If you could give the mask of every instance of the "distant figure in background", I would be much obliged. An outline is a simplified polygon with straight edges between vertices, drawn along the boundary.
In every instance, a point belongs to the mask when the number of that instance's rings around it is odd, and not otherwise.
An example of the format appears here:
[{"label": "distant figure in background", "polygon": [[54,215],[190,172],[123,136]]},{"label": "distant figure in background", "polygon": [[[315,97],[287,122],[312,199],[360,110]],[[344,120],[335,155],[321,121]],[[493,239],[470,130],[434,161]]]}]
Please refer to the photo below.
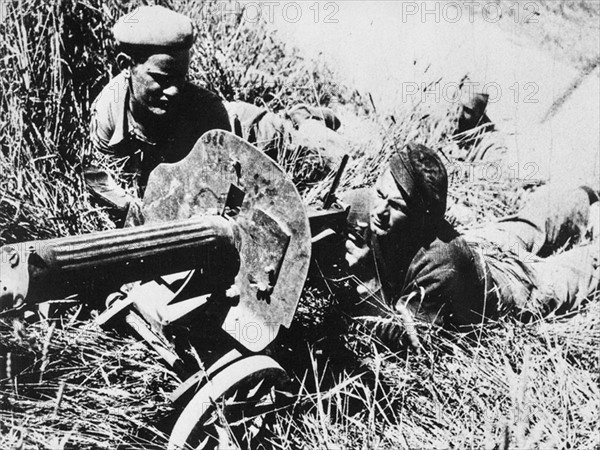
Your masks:
[{"label": "distant figure in background", "polygon": [[[150,172],[161,162],[175,162],[186,156],[202,134],[212,129],[231,130],[225,106],[216,95],[187,81],[190,58],[190,49],[194,41],[192,21],[185,16],[159,6],[142,6],[119,20],[113,29],[118,51],[117,60],[122,72],[110,81],[93,103],[90,130],[93,153],[85,168],[84,176],[89,189],[97,201],[113,210],[117,219],[123,220],[130,206],[142,196]],[[121,187],[111,175],[112,171],[127,182]]]},{"label": "distant figure in background", "polygon": [[460,158],[470,162],[482,159],[483,155],[468,151],[482,143],[482,133],[493,131],[496,129],[486,113],[489,97],[486,93],[471,93],[468,97],[460,106],[459,116],[456,129],[454,133],[454,137],[459,147],[466,151],[466,157]]},{"label": "distant figure in background", "polygon": [[[359,304],[350,306],[351,312],[372,332],[387,345],[394,347],[401,344],[407,336],[411,345],[419,346],[419,341],[415,329],[415,323],[433,324],[456,330],[470,330],[473,325],[511,313],[523,320],[542,317],[552,312],[561,313],[579,308],[584,300],[600,286],[598,231],[598,196],[590,188],[571,189],[558,198],[552,189],[543,189],[533,194],[529,201],[518,214],[461,235],[444,220],[448,183],[445,167],[435,152],[421,145],[410,143],[395,154],[377,182],[376,194],[363,190],[348,194],[344,200],[351,204],[358,203],[364,206],[366,197],[371,204],[370,215],[365,220],[369,225],[364,236],[348,236],[346,259],[350,268],[363,282],[359,290],[362,299]],[[589,231],[594,235],[594,242],[554,255],[561,248],[578,243]]]}]

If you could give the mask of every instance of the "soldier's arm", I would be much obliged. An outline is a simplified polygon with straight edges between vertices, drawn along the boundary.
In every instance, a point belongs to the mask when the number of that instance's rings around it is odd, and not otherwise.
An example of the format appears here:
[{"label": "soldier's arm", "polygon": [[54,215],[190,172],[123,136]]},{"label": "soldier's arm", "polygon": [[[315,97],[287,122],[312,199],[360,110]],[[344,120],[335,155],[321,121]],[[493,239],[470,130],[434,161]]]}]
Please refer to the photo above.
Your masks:
[{"label": "soldier's arm", "polygon": [[84,178],[87,188],[94,198],[104,206],[116,209],[120,213],[126,213],[133,198],[122,188],[118,185],[114,178],[101,164],[95,163],[91,163],[84,168]]},{"label": "soldier's arm", "polygon": [[93,198],[103,205],[116,210],[118,215],[125,215],[127,211],[132,198],[125,190],[118,185],[113,175],[118,173],[117,159],[109,144],[111,135],[114,130],[114,124],[110,115],[103,117],[94,104],[90,127],[90,137],[91,145],[83,160],[83,173],[86,186]]}]

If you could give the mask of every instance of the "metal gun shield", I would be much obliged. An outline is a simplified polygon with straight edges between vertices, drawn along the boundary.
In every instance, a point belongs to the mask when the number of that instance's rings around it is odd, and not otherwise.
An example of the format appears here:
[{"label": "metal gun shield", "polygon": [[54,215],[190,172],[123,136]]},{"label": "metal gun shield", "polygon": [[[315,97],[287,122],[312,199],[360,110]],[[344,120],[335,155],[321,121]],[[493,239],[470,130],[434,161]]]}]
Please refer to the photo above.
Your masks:
[{"label": "metal gun shield", "polygon": [[163,222],[189,218],[193,216],[226,213],[226,203],[232,187],[245,193],[241,205],[231,216],[236,225],[236,246],[240,254],[240,270],[234,282],[240,293],[239,303],[228,310],[221,328],[250,351],[260,351],[276,338],[280,325],[290,327],[309,268],[311,249],[309,222],[300,196],[292,181],[278,164],[249,143],[226,131],[212,130],[203,135],[185,158],[177,163],[159,165],[150,175],[143,201],[142,212],[146,223]]}]

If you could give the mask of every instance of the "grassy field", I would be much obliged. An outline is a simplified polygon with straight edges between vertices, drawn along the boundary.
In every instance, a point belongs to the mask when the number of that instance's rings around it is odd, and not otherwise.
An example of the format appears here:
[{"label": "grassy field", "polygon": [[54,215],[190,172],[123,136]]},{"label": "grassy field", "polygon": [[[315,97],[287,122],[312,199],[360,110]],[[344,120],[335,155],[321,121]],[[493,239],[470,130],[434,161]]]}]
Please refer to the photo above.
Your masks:
[{"label": "grassy field", "polygon": [[[600,445],[600,352],[600,306],[598,295],[578,314],[524,325],[507,318],[468,337],[423,327],[423,352],[392,353],[347,325],[348,318],[341,312],[354,283],[351,279],[329,279],[312,272],[292,329],[284,333],[274,352],[297,379],[298,399],[293,408],[277,417],[273,449],[350,449],[449,448],[524,449],[545,448],[594,449]],[[90,203],[81,177],[82,156],[89,146],[86,137],[90,103],[116,70],[109,26],[138,2],[88,0],[8,1],[0,27],[0,244],[112,228],[107,214]],[[36,322],[0,317],[0,368],[0,379],[0,448],[30,449],[163,448],[168,431],[162,425],[173,411],[165,397],[176,386],[176,379],[145,346],[130,338],[100,331],[91,321]],[[215,15],[215,2],[174,1],[172,5],[198,19],[199,33],[190,77],[228,100],[243,99],[279,111],[301,101],[334,106],[357,117],[356,125],[371,133],[351,144],[352,159],[342,181],[341,190],[371,185],[390,153],[390,144],[415,140],[442,151],[452,161],[458,150],[450,137],[456,114],[454,108],[433,114],[423,105],[397,110],[393,118],[377,116],[365,94],[339,84],[324,64],[303,60],[263,26],[246,23],[240,17]],[[458,228],[515,211],[529,185],[507,179],[491,181],[452,172],[450,203],[473,213],[455,220]],[[308,204],[324,193],[330,180],[312,176],[321,169],[310,154],[281,161],[296,181]],[[572,23],[571,17],[598,17],[595,2],[574,2],[563,8],[547,2],[554,24]],[[555,25],[533,37],[545,46],[558,37]],[[573,55],[573,62],[583,67],[591,62],[583,49]]]}]

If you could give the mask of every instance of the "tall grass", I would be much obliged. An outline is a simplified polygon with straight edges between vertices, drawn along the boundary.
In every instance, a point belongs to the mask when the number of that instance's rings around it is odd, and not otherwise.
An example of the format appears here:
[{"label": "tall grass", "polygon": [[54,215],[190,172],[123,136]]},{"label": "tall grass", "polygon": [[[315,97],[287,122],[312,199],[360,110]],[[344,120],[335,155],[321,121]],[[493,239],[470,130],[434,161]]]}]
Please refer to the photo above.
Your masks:
[{"label": "tall grass", "polygon": [[337,380],[332,387],[323,381],[332,368],[314,358],[314,379],[324,390],[305,389],[297,411],[279,420],[278,431],[283,438],[275,443],[275,448],[355,449],[471,448],[504,449],[596,448],[598,444],[598,423],[600,406],[597,350],[599,306],[597,300],[575,316],[546,321],[526,326],[507,320],[482,330],[475,340],[433,329],[421,331],[425,338],[422,352],[394,353],[374,343],[372,336],[351,333],[344,336],[356,357],[353,367],[336,372]]},{"label": "tall grass", "polygon": [[172,412],[164,391],[174,386],[176,380],[141,343],[133,339],[103,332],[93,323],[60,323],[40,322],[26,327],[16,322],[11,324],[0,324],[1,347],[3,370],[10,367],[15,373],[1,384],[2,393],[0,447],[8,449],[27,448],[74,449],[165,448],[169,436],[152,425]]},{"label": "tall grass", "polygon": [[86,120],[91,98],[98,91],[106,66],[106,30],[99,29],[103,19],[101,10],[86,3],[50,1],[42,3],[27,0],[5,4],[6,16],[0,26],[0,63],[2,96],[0,102],[0,168],[2,175],[0,182],[0,229],[2,242],[88,231],[109,226],[102,213],[92,208],[86,199],[79,167],[80,158],[86,147]]},{"label": "tall grass", "polygon": [[[2,94],[0,101],[0,193],[0,242],[91,231],[113,226],[104,213],[90,205],[82,181],[80,164],[88,148],[87,127],[91,103],[111,77],[118,74],[110,29],[118,17],[144,2],[53,0],[41,4],[33,0],[6,3],[6,18],[0,25],[0,83]],[[214,1],[164,2],[165,6],[176,6],[183,12],[195,18],[198,32],[190,78],[216,92],[228,100],[244,100],[279,110],[297,102],[307,101],[314,103],[322,96],[336,92],[325,71],[304,61],[272,36],[265,26],[254,26],[242,20],[242,13],[224,13],[223,2]]]},{"label": "tall grass", "polygon": [[[282,334],[281,344],[272,351],[299,380],[298,402],[277,420],[273,449],[526,448],[596,448],[599,444],[598,343],[600,336],[598,297],[577,315],[526,325],[504,320],[472,337],[424,328],[423,352],[392,353],[358,330],[348,330],[341,306],[350,300],[351,279],[328,279],[315,272],[310,280],[291,331]],[[80,167],[82,156],[89,145],[86,138],[90,103],[116,70],[110,32],[115,19],[141,2],[86,0],[9,1],[8,15],[0,25],[0,243],[90,231],[113,226],[103,211],[91,205],[84,190]],[[12,363],[12,375],[4,380],[0,392],[0,448],[147,448],[165,443],[164,421],[172,412],[165,395],[174,388],[175,379],[142,344],[97,330],[90,322],[59,323],[15,321],[0,325],[1,364]],[[456,150],[451,136],[456,111],[449,109],[436,117],[423,104],[401,105],[392,117],[378,117],[362,95],[335,83],[334,75],[323,64],[303,60],[265,27],[244,22],[241,14],[224,14],[220,1],[155,2],[176,7],[196,19],[198,34],[190,77],[229,100],[245,100],[280,111],[298,102],[321,104],[335,103],[339,111],[359,112],[364,126],[373,135],[352,147],[353,156],[339,190],[370,186],[394,149],[412,139],[440,150],[451,163]],[[512,212],[518,205],[524,186],[504,179],[491,183],[455,171],[451,173],[450,203],[470,207],[477,222]],[[298,182],[312,162],[297,151],[285,153],[283,163]],[[316,202],[327,190],[330,179],[302,184],[306,202]],[[349,137],[362,131],[346,130]]]},{"label": "tall grass", "polygon": [[[89,202],[81,174],[82,158],[89,149],[87,130],[91,103],[102,88],[117,71],[110,29],[119,17],[145,1],[56,0],[40,3],[33,0],[7,2],[0,28],[0,244],[33,239],[88,232],[113,226],[107,215]],[[0,448],[115,448],[123,445],[147,449],[146,438],[164,444],[164,435],[151,425],[163,410],[167,410],[164,392],[173,389],[173,379],[161,371],[149,352],[141,345],[108,336],[86,323],[69,324],[55,328],[44,322],[33,325],[18,321],[1,325],[0,334],[3,373],[10,376],[2,384],[1,434]],[[302,60],[262,26],[242,22],[242,14],[221,14],[222,1],[165,2],[154,2],[175,7],[195,19],[199,31],[189,78],[218,93],[226,100],[246,100],[277,111],[299,102],[314,103],[336,91],[322,67]]]}]

